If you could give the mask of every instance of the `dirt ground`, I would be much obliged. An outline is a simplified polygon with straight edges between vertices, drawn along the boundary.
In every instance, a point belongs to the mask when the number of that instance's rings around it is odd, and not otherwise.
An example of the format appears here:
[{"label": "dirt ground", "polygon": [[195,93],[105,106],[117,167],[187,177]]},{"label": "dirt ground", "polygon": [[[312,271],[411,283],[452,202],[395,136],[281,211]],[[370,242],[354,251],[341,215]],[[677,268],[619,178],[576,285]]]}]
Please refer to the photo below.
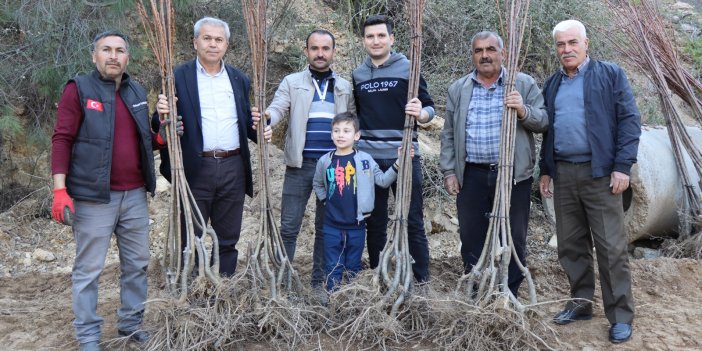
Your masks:
[{"label": "dirt ground", "polygon": [[[529,263],[535,282],[540,305],[534,307],[540,317],[552,327],[564,350],[702,350],[702,265],[696,260],[663,258],[647,259],[631,259],[636,310],[633,339],[626,344],[614,346],[607,339],[608,323],[603,313],[599,291],[596,296],[594,319],[558,327],[547,322],[561,307],[568,294],[568,284],[557,260],[555,250],[546,244],[555,229],[538,204],[533,204],[530,224]],[[4,350],[70,350],[78,347],[73,338],[70,273],[75,249],[70,228],[51,222],[46,213],[48,190],[34,194],[0,215],[0,346]],[[425,209],[428,225],[433,285],[454,286],[460,263],[455,221],[455,207],[447,198],[440,202],[430,200]],[[116,338],[116,309],[119,304],[119,272],[116,247],[113,243],[109,253],[105,271],[100,280],[99,312],[104,318],[103,341],[112,340],[105,349],[139,349],[135,346]],[[159,263],[167,213],[168,192],[163,182],[150,204],[152,222],[151,245],[153,261],[150,267],[150,298],[164,297]],[[310,201],[300,237],[295,265],[303,278],[309,279],[313,206]],[[258,224],[255,199],[247,199],[240,250],[253,240]],[[282,180],[283,169],[279,150],[273,146],[271,161],[271,178]],[[307,344],[300,349],[339,349],[338,345],[327,337],[326,342]],[[56,259],[43,263],[35,249],[48,250]],[[407,345],[406,349],[419,350],[435,349],[429,343],[422,342],[416,345]],[[268,349],[267,345],[247,344],[240,349]],[[273,195],[279,197],[282,181],[275,181]],[[551,344],[558,344],[553,336],[545,336]],[[147,329],[150,315],[147,307]],[[277,197],[272,203],[279,204]]]}]

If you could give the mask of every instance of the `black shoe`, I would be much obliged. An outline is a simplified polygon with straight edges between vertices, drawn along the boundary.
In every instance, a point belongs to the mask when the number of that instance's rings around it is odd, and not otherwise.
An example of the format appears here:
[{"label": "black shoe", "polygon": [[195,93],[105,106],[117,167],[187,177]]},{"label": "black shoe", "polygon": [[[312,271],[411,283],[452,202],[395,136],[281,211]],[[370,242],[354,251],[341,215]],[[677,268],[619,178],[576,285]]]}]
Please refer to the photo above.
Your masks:
[{"label": "black shoe", "polygon": [[128,331],[118,330],[118,335],[120,336],[127,337],[127,336],[132,340],[138,343],[143,343],[147,342],[150,338],[150,334],[146,331],[142,330]]},{"label": "black shoe", "polygon": [[562,325],[568,324],[575,321],[580,320],[588,320],[592,319],[592,304],[588,302],[586,303],[573,303],[569,302],[563,310],[553,317],[553,321],[555,324]]},{"label": "black shoe", "polygon": [[631,324],[623,323],[614,323],[609,330],[609,340],[613,343],[622,343],[628,341],[631,337],[633,332]]}]

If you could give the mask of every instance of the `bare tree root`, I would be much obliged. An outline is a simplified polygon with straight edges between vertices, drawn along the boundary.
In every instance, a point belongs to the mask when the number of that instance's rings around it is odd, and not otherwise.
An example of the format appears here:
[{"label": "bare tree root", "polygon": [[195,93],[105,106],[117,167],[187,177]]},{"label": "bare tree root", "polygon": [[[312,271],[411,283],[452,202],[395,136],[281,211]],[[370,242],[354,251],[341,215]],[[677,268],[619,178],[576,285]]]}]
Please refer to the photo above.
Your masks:
[{"label": "bare tree root", "polygon": [[[699,232],[693,235],[687,236],[679,240],[675,240],[673,239],[664,241],[661,250],[666,256],[676,258],[691,258],[699,260],[702,259],[702,232]],[[694,225],[699,226],[699,223]]]},{"label": "bare tree root", "polygon": [[294,298],[288,299],[281,295],[278,299],[271,299],[266,287],[246,270],[231,278],[223,278],[220,286],[214,287],[203,278],[195,279],[189,289],[189,295],[185,304],[172,299],[149,301],[149,310],[154,315],[156,328],[145,350],[197,350],[230,349],[242,341],[251,342],[263,342],[281,349],[296,349],[321,330],[328,321],[325,310],[322,306],[308,305],[304,298]]},{"label": "bare tree root", "polygon": [[504,306],[498,299],[492,299],[493,302],[483,306],[477,306],[460,294],[456,294],[451,298],[431,300],[431,309],[435,315],[436,324],[432,326],[432,334],[429,339],[444,350],[474,350],[478,351],[499,350],[551,350],[556,349],[547,343],[543,336],[548,335],[557,341],[555,333],[535,312],[523,313]]},{"label": "bare tree root", "polygon": [[[335,292],[331,294],[328,307],[330,323],[325,325],[327,334],[358,349],[386,349],[406,346],[406,342],[417,341],[427,338],[425,334],[434,323],[434,317],[425,298],[417,294],[408,295],[401,305],[397,306],[388,303],[387,297],[372,282],[377,278],[377,272],[365,271],[358,275],[354,281],[341,287]],[[392,310],[397,311],[393,316]]]},{"label": "bare tree root", "polygon": [[558,342],[555,332],[546,324],[542,322],[543,317],[532,310],[524,312],[518,311],[493,296],[485,306],[477,306],[465,294],[440,291],[436,291],[430,284],[422,286],[420,290],[408,297],[400,307],[395,318],[390,317],[391,305],[386,304],[384,295],[377,289],[369,285],[375,276],[372,272],[364,272],[352,283],[344,285],[330,296],[329,306],[329,315],[330,323],[325,324],[325,332],[347,348],[369,350],[406,349],[407,343],[426,342],[445,350],[495,350],[554,349],[547,340]]},{"label": "bare tree root", "polygon": [[[281,293],[284,288],[298,293],[302,290],[302,285],[286,253],[272,209],[270,197],[270,183],[268,157],[268,144],[265,139],[264,130],[265,124],[262,120],[257,131],[259,170],[258,178],[259,188],[258,198],[260,205],[260,224],[256,244],[247,256],[248,262],[247,269],[253,276],[254,281],[260,282],[267,292],[266,296],[273,300],[285,297]],[[243,0],[242,4],[244,17],[246,23],[249,44],[251,49],[253,74],[252,78],[255,104],[261,111],[265,111],[265,101],[267,62],[267,48],[266,17],[267,5],[265,0]]]}]

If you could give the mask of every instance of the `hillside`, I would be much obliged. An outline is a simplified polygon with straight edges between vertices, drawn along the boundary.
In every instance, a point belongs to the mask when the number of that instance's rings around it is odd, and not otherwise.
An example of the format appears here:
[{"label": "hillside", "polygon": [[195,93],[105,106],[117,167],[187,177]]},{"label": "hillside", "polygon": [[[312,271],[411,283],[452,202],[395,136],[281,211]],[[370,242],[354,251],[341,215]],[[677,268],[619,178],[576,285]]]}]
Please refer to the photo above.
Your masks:
[{"label": "hillside", "polygon": [[[24,145],[21,138],[0,144],[3,182],[2,197],[16,199],[0,212],[0,349],[7,350],[70,350],[78,348],[73,336],[71,301],[71,272],[75,248],[70,228],[56,223],[48,217],[50,205],[48,158],[47,146],[38,149]],[[549,331],[542,336],[547,344],[562,350],[702,350],[702,264],[701,260],[662,257],[646,258],[631,257],[636,315],[633,340],[614,347],[607,339],[608,322],[605,317],[598,287],[593,320],[558,327],[549,321],[560,309],[568,293],[568,283],[557,259],[555,249],[546,245],[556,228],[535,197],[529,225],[529,266],[534,277],[540,304],[534,308],[536,321],[542,322]],[[347,77],[362,55],[357,37],[349,30],[347,10],[342,1],[297,0],[291,2],[287,15],[271,41],[270,94],[283,76],[302,67],[301,51],[306,33],[318,26],[329,28],[337,35],[338,51],[335,70]],[[454,199],[441,191],[441,177],[436,173],[439,147],[438,132],[442,126],[442,119],[438,118],[434,123],[422,129],[420,139],[425,165],[425,184],[426,188],[425,217],[430,248],[432,281],[425,300],[439,299],[450,294],[459,278],[461,264]],[[442,8],[460,1],[430,1],[429,23],[436,23],[427,40],[427,53],[436,50],[451,58],[430,56],[426,58],[427,76],[441,116],[447,84],[467,72],[466,37],[472,29],[462,25],[462,20],[444,14]],[[117,339],[115,311],[120,302],[118,253],[113,242],[100,283],[99,313],[105,318],[103,334],[107,349],[138,350],[137,346]],[[166,298],[160,264],[167,221],[169,198],[168,183],[160,177],[156,195],[150,201],[152,263],[149,268],[149,299]],[[314,204],[309,202],[294,264],[303,279],[310,280]],[[270,167],[274,211],[278,216],[284,168],[281,151],[283,127],[276,134],[271,148]],[[341,339],[325,330],[319,330],[302,343],[301,350],[362,349],[365,345]],[[247,198],[239,247],[241,251],[254,240],[258,226],[257,198]],[[231,25],[239,36],[234,38],[227,61],[248,70],[245,36],[241,36],[241,23]],[[413,340],[390,344],[388,348],[402,350],[432,350],[438,347],[430,337],[423,340]],[[249,350],[286,349],[284,345],[277,341],[261,342],[242,340],[232,349]],[[152,86],[150,97],[155,97],[156,76],[148,73],[148,63],[140,62],[134,75],[141,73]],[[179,48],[181,62],[194,56],[188,39],[183,34]],[[552,71],[553,63],[545,61],[532,67],[535,75]],[[154,312],[147,307],[147,328],[156,329]],[[202,1],[213,9],[220,9],[218,1]],[[476,26],[487,20],[471,12]],[[473,10],[455,7],[456,17]],[[235,20],[234,9],[221,13]],[[130,27],[139,39],[138,26],[133,22]],[[548,1],[534,1],[536,7],[548,5]],[[450,49],[439,49],[441,43],[455,46]],[[644,76],[634,74],[636,81],[645,82]],[[702,1],[689,1],[700,10]],[[192,15],[202,15],[204,10],[198,9]],[[348,1],[354,4],[367,4],[363,1]],[[476,2],[483,6],[494,1]],[[562,6],[555,2],[553,12]],[[397,42],[400,50],[407,44]],[[398,1],[384,1],[390,6]],[[685,6],[684,13],[693,11]],[[649,96],[638,96],[645,101]]]}]

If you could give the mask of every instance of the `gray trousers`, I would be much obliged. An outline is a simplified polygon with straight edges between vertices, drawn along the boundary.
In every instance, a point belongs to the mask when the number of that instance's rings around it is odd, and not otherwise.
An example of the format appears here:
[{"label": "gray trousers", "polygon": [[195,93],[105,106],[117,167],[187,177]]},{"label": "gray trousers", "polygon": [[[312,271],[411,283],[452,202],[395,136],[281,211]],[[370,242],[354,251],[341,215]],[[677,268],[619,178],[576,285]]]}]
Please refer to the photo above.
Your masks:
[{"label": "gray trousers", "polygon": [[631,286],[631,278],[627,250],[628,239],[624,226],[624,218],[622,196],[611,194],[610,177],[591,178],[591,163],[579,163],[557,162],[557,179],[554,183],[554,203],[557,225],[558,257],[570,281],[571,297],[592,300],[594,295],[595,283],[593,248],[594,244],[598,264],[604,309],[610,323],[631,323],[634,316],[634,305]]},{"label": "gray trousers", "polygon": [[149,220],[145,189],[143,187],[128,191],[111,191],[109,204],[86,201],[75,201],[75,215],[73,225],[73,231],[76,244],[76,256],[72,274],[72,302],[75,319],[73,323],[78,341],[82,343],[100,340],[103,320],[97,313],[98,287],[99,278],[103,270],[111,238],[114,232],[119,251],[120,267],[120,290],[121,304],[117,312],[118,316],[117,326],[119,330],[132,331],[139,329],[143,319],[144,303],[147,297],[147,268],[149,261]]},{"label": "gray trousers", "polygon": [[[290,262],[294,259],[297,238],[301,229],[301,225],[309,198],[312,193],[313,180],[317,162],[317,159],[304,158],[301,168],[286,167],[281,204],[281,236]],[[324,213],[324,205],[315,197],[316,202],[315,221],[315,232],[313,252],[313,264],[311,282],[312,287],[320,287],[325,280],[324,237],[322,230]]]}]

